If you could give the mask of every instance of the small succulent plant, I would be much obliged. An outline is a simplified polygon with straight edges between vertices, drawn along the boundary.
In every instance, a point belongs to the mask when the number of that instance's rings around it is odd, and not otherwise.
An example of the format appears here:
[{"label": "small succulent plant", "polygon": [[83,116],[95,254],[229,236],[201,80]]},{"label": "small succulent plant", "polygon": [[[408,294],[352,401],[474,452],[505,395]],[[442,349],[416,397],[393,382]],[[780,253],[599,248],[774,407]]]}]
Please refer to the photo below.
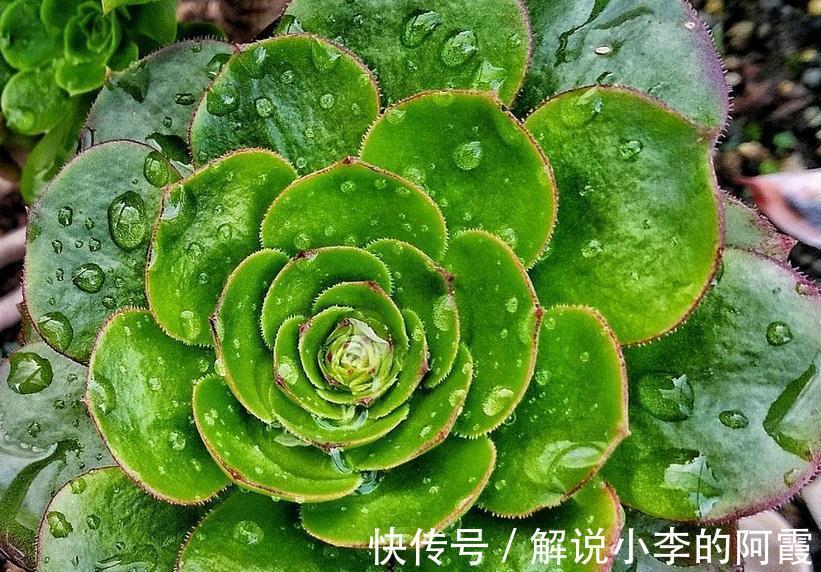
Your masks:
[{"label": "small succulent plant", "polygon": [[[718,193],[710,156],[729,112],[726,87],[708,32],[687,4],[665,0],[628,3],[494,0],[455,1],[293,0],[273,38],[239,47],[209,40],[175,43],[117,74],[97,99],[86,124],[89,146],[66,166],[31,212],[24,288],[32,339],[3,365],[0,404],[8,468],[0,472],[0,529],[21,562],[36,560],[39,570],[100,570],[115,566],[191,570],[363,569],[374,563],[368,542],[393,528],[409,542],[417,531],[481,528],[490,547],[482,566],[495,570],[528,570],[532,561],[526,540],[501,557],[512,527],[568,530],[600,530],[610,562],[626,518],[644,532],[682,523],[731,527],[736,518],[786,500],[808,481],[818,465],[821,311],[817,290],[776,259],[785,257],[785,241],[750,210]],[[601,570],[608,564],[570,562],[572,569]],[[450,558],[447,569],[470,568],[465,560]]]},{"label": "small succulent plant", "polygon": [[23,175],[22,190],[27,201],[32,201],[44,185],[72,154],[90,102],[86,95],[100,89],[109,70],[122,70],[138,57],[174,40],[176,33],[175,0],[6,0],[0,3],[0,84],[2,111],[6,126],[16,134],[37,135],[53,131],[33,153],[35,158]]}]

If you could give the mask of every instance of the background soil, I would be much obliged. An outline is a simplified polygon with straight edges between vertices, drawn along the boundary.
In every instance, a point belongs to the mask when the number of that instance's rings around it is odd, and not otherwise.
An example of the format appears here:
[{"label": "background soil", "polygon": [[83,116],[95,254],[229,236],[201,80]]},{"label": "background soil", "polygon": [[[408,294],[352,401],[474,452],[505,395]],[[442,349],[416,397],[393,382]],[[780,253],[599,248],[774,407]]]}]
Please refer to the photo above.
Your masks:
[{"label": "background soil", "polygon": [[[821,167],[821,0],[694,0],[693,4],[712,27],[717,45],[724,56],[728,83],[733,87],[734,101],[733,119],[727,130],[716,160],[719,182],[723,188],[749,202],[751,198],[737,182],[739,176],[751,176],[785,170],[798,170]],[[181,0],[178,14],[186,20],[207,19],[219,22],[235,41],[247,41],[266,28],[278,14],[284,2],[280,0]],[[821,547],[818,529],[800,497],[781,509],[793,526],[813,529],[813,556],[816,570],[821,570]],[[25,223],[25,209],[17,193],[0,190],[0,235]],[[798,243],[791,255],[792,262],[817,282],[821,282],[821,251]],[[19,283],[20,263],[0,269],[0,294],[8,292]],[[19,328],[0,332],[0,353],[5,356],[16,347]]]}]

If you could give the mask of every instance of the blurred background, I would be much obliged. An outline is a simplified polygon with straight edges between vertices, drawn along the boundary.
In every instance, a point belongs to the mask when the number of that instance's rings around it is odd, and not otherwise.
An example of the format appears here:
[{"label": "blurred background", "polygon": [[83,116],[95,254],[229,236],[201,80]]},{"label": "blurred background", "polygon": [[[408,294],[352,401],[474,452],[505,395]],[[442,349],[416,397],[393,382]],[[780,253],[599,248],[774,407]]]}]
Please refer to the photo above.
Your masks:
[{"label": "blurred background", "polygon": [[[715,161],[720,186],[752,206],[754,199],[749,182],[750,178],[784,172],[801,174],[785,182],[775,179],[770,192],[779,193],[781,187],[797,187],[810,198],[803,210],[804,217],[821,229],[821,179],[807,175],[808,171],[821,168],[821,0],[693,0],[693,4],[713,30],[714,37],[727,69],[726,78],[733,91],[733,118],[722,141]],[[218,24],[234,41],[245,42],[265,33],[286,2],[282,0],[181,0],[178,5],[178,18],[185,21],[209,20]],[[26,220],[26,212],[15,181],[16,166],[24,157],[11,157],[0,159],[0,266],[0,295],[12,301],[20,282],[19,250],[14,249]],[[821,547],[818,524],[821,520],[821,481],[778,511],[748,522],[746,526],[776,529],[780,527],[808,528],[814,533],[811,549],[816,571],[821,571]],[[821,250],[800,242],[792,250],[791,263],[817,282],[821,284]],[[0,331],[0,354],[4,357],[16,347],[19,331],[19,324]],[[758,567],[748,562],[747,570],[761,569],[776,570],[778,566]],[[0,325],[10,321],[0,308]],[[5,567],[0,556],[0,571]]]}]

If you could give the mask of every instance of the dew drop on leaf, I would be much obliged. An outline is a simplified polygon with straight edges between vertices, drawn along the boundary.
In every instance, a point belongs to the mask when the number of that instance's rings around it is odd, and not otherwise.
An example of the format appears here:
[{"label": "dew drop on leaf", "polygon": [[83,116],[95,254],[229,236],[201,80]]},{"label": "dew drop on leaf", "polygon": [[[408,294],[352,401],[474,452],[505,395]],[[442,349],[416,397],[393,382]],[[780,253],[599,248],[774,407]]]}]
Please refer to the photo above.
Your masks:
[{"label": "dew drop on leaf", "polygon": [[73,210],[70,206],[65,206],[60,208],[57,215],[58,222],[63,226],[70,226],[73,221]]},{"label": "dew drop on leaf", "polygon": [[41,391],[50,385],[53,379],[53,371],[50,362],[46,359],[34,353],[28,352],[19,352],[12,355],[9,359],[9,374],[6,382],[12,390],[19,394],[32,394]]},{"label": "dew drop on leaf", "polygon": [[74,332],[69,320],[62,312],[51,312],[44,315],[37,323],[39,331],[49,344],[59,350],[65,351],[70,345],[73,339]]},{"label": "dew drop on leaf", "polygon": [[458,32],[450,36],[443,44],[441,54],[441,58],[446,67],[457,67],[462,65],[469,61],[478,51],[478,42],[476,34],[471,30],[467,30]]},{"label": "dew drop on leaf", "polygon": [[110,236],[115,244],[122,249],[127,251],[135,249],[142,245],[148,233],[148,224],[145,213],[145,204],[140,195],[133,191],[127,191],[113,200],[108,209],[108,219]]},{"label": "dew drop on leaf", "polygon": [[255,109],[258,116],[262,118],[268,118],[274,115],[275,108],[273,104],[270,99],[264,96],[260,96],[255,101]]},{"label": "dew drop on leaf", "polygon": [[419,46],[426,41],[437,27],[441,25],[442,19],[440,15],[434,11],[423,11],[415,13],[408,17],[404,24],[401,39],[402,44],[409,48],[414,48]]},{"label": "dew drop on leaf", "polygon": [[658,419],[671,422],[682,421],[690,417],[694,403],[694,392],[686,374],[675,376],[667,374],[649,374],[639,378],[637,386],[639,403],[652,415]]},{"label": "dew drop on leaf", "polygon": [[622,143],[619,147],[619,152],[623,160],[628,161],[634,161],[643,150],[643,145],[640,141],[634,140],[630,140]]},{"label": "dew drop on leaf", "polygon": [[486,416],[493,416],[498,414],[505,409],[514,395],[513,391],[508,388],[501,386],[495,386],[490,392],[483,402],[481,407]]},{"label": "dew drop on leaf", "polygon": [[206,98],[206,110],[213,115],[220,117],[236,110],[239,105],[239,95],[236,87],[228,83],[223,84],[215,84],[208,92]]},{"label": "dew drop on leaf", "polygon": [[789,343],[793,338],[792,332],[789,326],[783,322],[777,321],[769,324],[766,333],[766,337],[769,344],[773,346],[780,346]]},{"label": "dew drop on leaf", "polygon": [[157,151],[153,151],[145,158],[143,173],[145,178],[148,183],[155,187],[160,188],[167,184],[170,178],[170,173],[166,163],[161,154]]},{"label": "dew drop on leaf", "polygon": [[71,524],[67,519],[64,514],[58,511],[49,511],[46,515],[46,521],[49,527],[49,530],[52,536],[56,538],[65,538],[74,530]]},{"label": "dew drop on leaf", "polygon": [[453,153],[453,158],[454,162],[458,168],[464,171],[470,171],[476,169],[481,163],[483,156],[483,144],[479,141],[470,141],[456,147]]},{"label": "dew drop on leaf", "polygon": [[745,427],[749,424],[749,420],[744,413],[738,410],[724,410],[719,415],[719,421],[725,426],[732,429],[740,429]]},{"label": "dew drop on leaf", "polygon": [[258,524],[249,520],[243,520],[234,525],[233,536],[234,539],[246,545],[255,545],[261,542],[264,537],[264,532]]},{"label": "dew drop on leaf", "polygon": [[72,281],[75,286],[82,291],[88,293],[96,293],[101,289],[105,281],[105,275],[101,267],[94,263],[86,263],[74,269],[72,273]]}]

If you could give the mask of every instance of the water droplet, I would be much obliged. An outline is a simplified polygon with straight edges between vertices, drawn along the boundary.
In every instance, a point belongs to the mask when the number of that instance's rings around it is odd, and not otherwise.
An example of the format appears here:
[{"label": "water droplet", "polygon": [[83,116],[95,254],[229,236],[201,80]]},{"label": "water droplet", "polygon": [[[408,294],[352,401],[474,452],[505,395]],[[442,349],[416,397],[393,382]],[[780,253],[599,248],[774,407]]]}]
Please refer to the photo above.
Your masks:
[{"label": "water droplet", "polygon": [[600,254],[603,252],[603,248],[601,244],[598,240],[594,239],[588,242],[588,244],[581,248],[581,253],[582,257],[587,258],[591,258]]},{"label": "water droplet", "polygon": [[65,538],[74,530],[71,524],[67,519],[64,514],[58,511],[49,511],[46,515],[46,519],[51,535],[56,538]]},{"label": "water droplet", "polygon": [[478,167],[482,161],[483,153],[483,144],[479,141],[470,141],[456,147],[452,155],[454,162],[458,168],[464,171],[469,171]]},{"label": "water droplet", "polygon": [[613,50],[611,46],[605,45],[597,47],[596,47],[594,51],[596,55],[607,55],[611,54]]},{"label": "water droplet", "polygon": [[506,305],[506,310],[510,313],[514,313],[517,311],[519,304],[517,297],[512,297],[507,300]]},{"label": "water droplet", "polygon": [[104,376],[98,373],[89,379],[89,392],[92,398],[92,403],[96,404],[96,409],[106,416],[115,410],[117,406],[117,398],[114,387],[110,380]]},{"label": "water droplet", "polygon": [[192,340],[197,338],[200,332],[201,328],[199,320],[198,321],[197,316],[192,310],[183,310],[179,316],[181,325],[184,333],[188,339]]},{"label": "water droplet", "polygon": [[306,250],[310,247],[311,243],[311,239],[308,235],[304,233],[299,233],[294,239],[294,245],[297,250],[302,251]]},{"label": "water droplet", "polygon": [[26,431],[32,438],[36,438],[40,433],[41,429],[41,425],[36,421],[32,421],[28,426]]},{"label": "water droplet", "polygon": [[682,421],[690,417],[694,403],[694,393],[686,375],[675,376],[667,374],[649,374],[640,378],[637,385],[638,389],[638,401],[648,412],[658,419],[671,422]]},{"label": "water droplet", "polygon": [[467,30],[458,32],[452,35],[444,42],[441,52],[441,58],[444,64],[448,67],[457,67],[462,65],[469,61],[478,51],[478,40],[476,34],[471,30]]},{"label": "water droplet", "polygon": [[346,194],[355,191],[357,186],[355,182],[351,180],[347,180],[342,183],[340,187],[341,192]]},{"label": "water droplet", "polygon": [[685,23],[685,28],[689,30],[694,30],[696,27],[696,23],[693,21],[689,21]]},{"label": "water droplet", "polygon": [[413,14],[406,20],[403,29],[401,39],[402,43],[407,47],[412,48],[419,46],[426,41],[437,27],[442,24],[442,19],[440,15],[433,11],[421,11]]},{"label": "water droplet", "polygon": [[319,102],[321,107],[327,110],[333,107],[335,103],[335,98],[331,93],[326,93],[321,96]]},{"label": "water droplet", "polygon": [[802,470],[794,468],[785,472],[783,476],[783,481],[785,485],[790,488],[794,487],[800,478],[802,474]]},{"label": "water droplet", "polygon": [[453,296],[449,295],[440,296],[434,303],[433,310],[433,324],[435,328],[441,331],[449,331],[455,322],[455,317],[457,309],[456,302]]},{"label": "water droplet", "polygon": [[155,187],[160,188],[167,184],[170,178],[170,174],[167,163],[158,151],[152,151],[146,158],[144,164],[143,173],[145,178],[148,183]]},{"label": "water droplet", "polygon": [[162,123],[165,128],[171,128],[173,124],[173,119],[168,116],[164,117],[164,118]]},{"label": "water droplet", "polygon": [[52,312],[44,315],[37,323],[39,331],[49,344],[59,350],[66,351],[70,345],[73,339],[74,331],[67,317],[62,312]]},{"label": "water droplet", "polygon": [[9,359],[9,371],[7,383],[12,390],[19,394],[31,394],[41,391],[50,385],[53,379],[53,370],[49,361],[35,353],[27,352],[19,352],[12,355]]},{"label": "water droplet", "polygon": [[311,45],[311,56],[314,66],[322,73],[328,72],[334,67],[341,56],[340,51],[333,46],[317,39]]},{"label": "water droplet", "polygon": [[178,451],[183,450],[186,446],[186,439],[184,435],[177,431],[171,431],[169,434],[169,443],[172,449]]},{"label": "water droplet", "polygon": [[266,73],[266,63],[268,55],[267,50],[262,46],[260,45],[252,50],[245,50],[241,56],[241,63],[250,77],[257,79],[264,77]]},{"label": "water droplet", "polygon": [[577,128],[586,124],[591,121],[600,114],[603,108],[603,100],[599,93],[599,89],[594,87],[584,91],[582,94],[574,98],[568,98],[561,103],[560,114],[561,119],[565,125],[571,128]]},{"label": "water droplet", "polygon": [[86,525],[89,530],[97,530],[101,522],[101,518],[94,514],[91,514],[86,517]]},{"label": "water droplet", "polygon": [[619,147],[619,152],[623,160],[632,161],[636,159],[643,149],[643,145],[640,141],[634,140],[630,140],[622,143]]},{"label": "water droplet", "polygon": [[274,115],[275,109],[274,105],[269,98],[263,96],[255,99],[255,108],[256,112],[260,117],[264,118],[268,118]]},{"label": "water droplet", "polygon": [[546,370],[538,370],[535,374],[534,378],[537,384],[541,386],[546,386],[550,379],[550,372]]},{"label": "water droplet", "polygon": [[720,498],[721,490],[710,465],[703,454],[698,453],[692,460],[682,463],[673,463],[665,469],[662,487],[680,491],[686,494],[688,499],[700,518],[706,517],[711,511]]},{"label": "water droplet", "polygon": [[260,543],[264,537],[264,532],[258,524],[249,520],[243,520],[234,525],[233,536],[234,539],[246,545],[255,545]]},{"label": "water droplet", "polygon": [[73,221],[73,208],[66,206],[60,208],[57,215],[57,219],[59,223],[63,226],[70,226]]},{"label": "water droplet", "polygon": [[777,321],[769,324],[766,333],[766,338],[769,344],[773,346],[780,346],[789,343],[793,338],[792,332],[789,326],[783,322]]},{"label": "water droplet", "polygon": [[87,483],[83,477],[79,477],[70,482],[70,489],[73,494],[81,494],[85,491],[87,487]]},{"label": "water droplet", "polygon": [[147,236],[149,228],[145,213],[145,204],[140,195],[133,191],[127,191],[113,200],[108,209],[108,219],[110,236],[115,244],[124,250],[131,251],[142,245]]},{"label": "water droplet", "polygon": [[101,243],[98,239],[94,238],[93,238],[91,239],[90,239],[88,244],[90,253],[91,252],[97,252],[99,251],[101,247]]},{"label": "water droplet", "polygon": [[152,377],[148,379],[147,384],[150,390],[155,391],[159,391],[162,387],[161,383],[159,379],[155,377]]},{"label": "water droplet", "polygon": [[498,92],[507,77],[507,72],[505,68],[499,67],[486,60],[484,60],[477,70],[472,83],[474,89]]},{"label": "water droplet", "polygon": [[196,98],[193,94],[189,93],[177,93],[174,97],[174,102],[179,105],[192,105],[196,102]]},{"label": "water droplet", "polygon": [[236,110],[239,106],[239,94],[237,89],[233,84],[227,83],[214,84],[207,94],[206,99],[206,107],[208,112],[213,115],[220,117]]},{"label": "water droplet", "polygon": [[83,292],[92,293],[99,292],[105,281],[105,275],[101,267],[94,263],[86,263],[76,268],[72,273],[72,281],[75,286]]},{"label": "water droplet", "polygon": [[482,409],[485,415],[492,416],[499,414],[505,409],[515,394],[508,388],[501,386],[495,386],[482,403]]},{"label": "water droplet", "polygon": [[56,254],[61,254],[63,250],[63,243],[59,240],[53,240],[51,244],[54,252]]},{"label": "water droplet", "polygon": [[459,403],[463,401],[466,397],[467,393],[464,389],[458,389],[452,391],[449,395],[448,401],[453,408]]},{"label": "water droplet", "polygon": [[117,300],[112,296],[108,295],[103,297],[102,302],[103,306],[110,310],[117,308]]},{"label": "water droplet", "polygon": [[389,124],[396,125],[401,124],[404,120],[406,116],[406,110],[399,108],[391,108],[386,112],[385,117]]},{"label": "water droplet", "polygon": [[749,424],[749,420],[744,413],[738,410],[724,410],[719,415],[719,421],[725,426],[732,429],[740,429],[745,427]]}]

